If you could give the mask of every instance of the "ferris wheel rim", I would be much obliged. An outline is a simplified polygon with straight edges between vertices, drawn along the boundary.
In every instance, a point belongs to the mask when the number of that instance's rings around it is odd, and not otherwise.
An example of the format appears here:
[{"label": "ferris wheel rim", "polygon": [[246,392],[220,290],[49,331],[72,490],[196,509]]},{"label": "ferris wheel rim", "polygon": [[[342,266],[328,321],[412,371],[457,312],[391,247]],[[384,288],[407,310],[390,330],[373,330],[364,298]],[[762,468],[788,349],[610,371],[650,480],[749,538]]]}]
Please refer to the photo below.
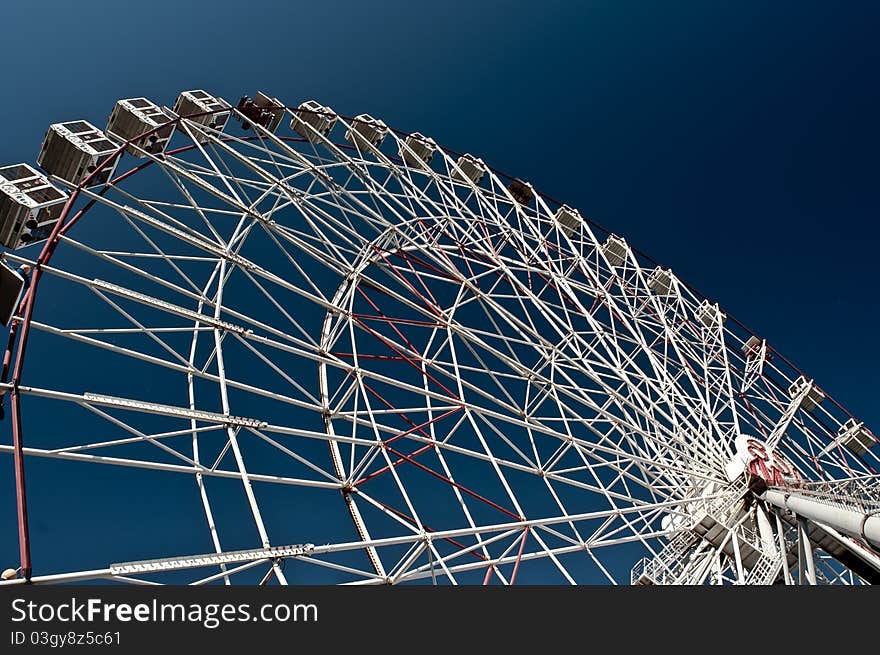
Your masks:
[{"label": "ferris wheel rim", "polygon": [[[76,199],[88,183],[88,178],[77,187],[66,205],[55,229],[37,259],[38,266],[35,270],[30,290],[26,299],[25,314],[20,324],[20,331],[17,336],[19,347],[16,353],[16,363],[12,379],[12,396],[14,416],[13,430],[20,430],[21,408],[17,400],[17,386],[21,381],[26,360],[24,347],[26,343],[35,304],[41,266],[49,264],[58,243],[58,235],[64,233],[84,217],[96,201],[92,200],[71,217],[70,213]],[[100,193],[105,192],[114,185],[143,170],[155,162],[152,159],[127,171],[105,184]],[[116,152],[105,160],[92,175],[96,174],[121,154],[133,139],[120,146]],[[169,155],[195,149],[195,144],[168,151]],[[589,218],[583,219],[607,234],[612,234],[607,229],[603,228]],[[239,138],[236,140],[264,140],[263,135]],[[286,141],[301,142],[306,140],[294,137],[279,137]],[[694,294],[701,298],[707,297],[683,281]],[[558,205],[562,204],[541,193],[542,198]],[[494,169],[490,169],[507,179],[515,179]],[[655,264],[651,258],[633,248],[633,250]],[[142,137],[163,127],[169,123],[146,132]],[[190,116],[182,116],[168,123],[177,122]],[[755,334],[737,321],[749,334]],[[391,129],[400,136],[407,133]],[[446,153],[457,154],[453,151],[443,148]],[[11,339],[8,353],[14,345]],[[842,407],[841,408],[847,415],[853,416]],[[353,146],[339,145],[344,148],[353,148]],[[19,435],[19,441],[24,435]],[[359,119],[348,119],[354,121]]]},{"label": "ferris wheel rim", "polygon": [[[125,141],[74,189],[59,218],[57,228],[50,236],[37,258],[38,266],[49,262],[55,250],[57,235],[73,226],[95,204],[93,199],[70,220],[68,226],[61,228],[62,224],[66,220],[78,194],[87,186],[89,181],[114,161],[122,157],[127,147],[138,140],[151,135],[170,125],[179,125],[182,120],[223,113],[226,109],[218,109],[206,112],[196,112],[179,116]],[[104,184],[100,193],[104,193],[112,185],[122,181],[156,163],[151,159],[127,171]],[[774,346],[768,343],[767,347],[778,356],[793,370],[802,376],[807,374]],[[712,302],[712,298],[700,291],[695,285],[676,275],[677,280],[697,297]],[[589,216],[581,216],[585,222],[606,235],[610,235],[614,232]],[[627,242],[628,246],[637,254],[655,266],[666,268],[646,252]],[[758,336],[757,332],[749,327],[728,311],[725,315],[751,336]],[[487,163],[487,169],[507,181],[519,179]],[[262,135],[231,138],[223,137],[220,141],[261,141],[266,138]],[[825,396],[850,418],[855,418],[853,414],[827,391]],[[563,202],[535,189],[542,198],[557,208],[564,206]],[[168,151],[166,154],[177,154],[198,148],[194,143]],[[413,133],[387,126],[388,130],[399,137],[410,137]],[[284,104],[284,111],[303,111],[309,113],[317,113],[313,110]],[[462,153],[437,143],[440,149],[455,156],[462,156]],[[337,114],[341,118],[352,123],[364,123],[363,119]],[[303,137],[276,137],[288,142],[307,142]],[[357,150],[353,145],[333,142],[335,146],[347,150]],[[23,322],[22,333],[28,333],[30,320]],[[404,163],[399,157],[393,155],[389,158],[397,164]],[[35,295],[37,284],[32,284],[33,291],[28,290]],[[13,374],[13,381],[18,378]]]}]

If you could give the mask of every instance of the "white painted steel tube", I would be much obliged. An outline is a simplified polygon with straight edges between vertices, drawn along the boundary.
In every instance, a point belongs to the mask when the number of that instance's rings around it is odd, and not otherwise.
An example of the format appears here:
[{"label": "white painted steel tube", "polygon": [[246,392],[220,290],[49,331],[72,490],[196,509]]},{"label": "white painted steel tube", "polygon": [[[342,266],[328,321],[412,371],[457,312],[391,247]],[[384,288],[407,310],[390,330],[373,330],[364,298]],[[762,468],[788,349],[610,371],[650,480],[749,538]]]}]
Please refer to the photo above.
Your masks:
[{"label": "white painted steel tube", "polygon": [[772,489],[765,492],[764,499],[768,502],[778,507],[790,510],[799,516],[826,524],[841,532],[853,537],[867,541],[874,548],[880,550],[880,514],[866,514],[860,511],[833,506],[819,500],[794,492],[784,492]]}]

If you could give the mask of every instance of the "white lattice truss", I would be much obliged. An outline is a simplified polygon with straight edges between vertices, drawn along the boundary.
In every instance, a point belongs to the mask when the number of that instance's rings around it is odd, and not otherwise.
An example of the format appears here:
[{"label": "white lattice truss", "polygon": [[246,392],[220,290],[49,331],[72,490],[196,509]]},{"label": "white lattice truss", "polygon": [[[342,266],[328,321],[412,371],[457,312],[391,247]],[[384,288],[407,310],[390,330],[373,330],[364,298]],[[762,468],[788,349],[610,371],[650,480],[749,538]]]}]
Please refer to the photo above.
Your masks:
[{"label": "white lattice truss", "polygon": [[[231,136],[183,119],[172,151],[147,157],[141,171],[79,195],[94,206],[63,235],[51,259],[43,265],[21,393],[27,462],[53,457],[85,476],[87,464],[142,469],[157,486],[170,476],[191,477],[206,533],[206,555],[176,549],[170,533],[167,552],[119,552],[120,564],[84,562],[81,572],[36,572],[33,582],[96,579],[156,583],[171,571],[192,583],[233,582],[246,570],[281,584],[298,567],[320,567],[331,581],[364,584],[409,582],[512,584],[532,568],[543,582],[631,582],[631,567],[642,557],[652,583],[768,583],[791,576],[782,562],[797,538],[771,509],[772,540],[756,533],[764,505],[729,483],[724,471],[738,434],[770,439],[807,479],[832,480],[875,473],[879,461],[871,449],[859,457],[837,443],[839,428],[850,415],[829,401],[810,411],[794,407],[787,388],[800,375],[780,357],[743,348],[751,334],[674,276],[662,296],[648,284],[654,265],[627,246],[619,258],[601,247],[609,235],[585,219],[574,230],[554,220],[558,207],[539,194],[527,207],[514,201],[502,176],[490,170],[477,185],[459,172],[455,156],[439,148],[430,165],[422,165],[395,131],[377,148],[362,140],[343,146],[316,132],[307,140],[255,126],[252,135]],[[860,576],[819,550],[813,575],[818,582],[859,583]],[[321,513],[327,534],[304,534],[296,546],[276,537],[281,516],[286,536],[309,513]],[[236,485],[245,515],[235,514],[213,494],[214,485]],[[712,511],[725,535],[714,543],[691,529]],[[252,530],[247,550],[227,548],[227,533]],[[68,431],[37,420],[48,413],[74,427]],[[145,493],[142,487],[113,489],[112,494]],[[114,525],[93,538],[113,541]],[[44,365],[63,350],[62,366]],[[70,304],[40,303],[49,294]],[[9,253],[11,262],[34,259]],[[352,127],[341,117],[337,132]]]}]

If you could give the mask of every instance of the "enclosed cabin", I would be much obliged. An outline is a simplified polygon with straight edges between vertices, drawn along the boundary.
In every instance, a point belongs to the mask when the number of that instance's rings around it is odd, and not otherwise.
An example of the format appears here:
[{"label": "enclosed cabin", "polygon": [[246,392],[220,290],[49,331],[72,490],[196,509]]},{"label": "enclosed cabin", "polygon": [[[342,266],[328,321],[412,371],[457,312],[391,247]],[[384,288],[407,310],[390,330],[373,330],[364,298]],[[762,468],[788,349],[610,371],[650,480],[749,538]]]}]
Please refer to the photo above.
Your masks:
[{"label": "enclosed cabin", "polygon": [[525,206],[529,205],[535,199],[535,194],[532,185],[517,178],[512,180],[509,184],[507,188],[513,199],[519,204]]},{"label": "enclosed cabin", "polygon": [[583,222],[583,219],[577,210],[563,204],[557,211],[554,218],[556,222],[567,237],[571,238],[580,228]]},{"label": "enclosed cabin", "polygon": [[806,411],[811,411],[824,401],[825,395],[814,383],[812,380],[808,380],[802,375],[788,388],[789,396],[792,400],[803,394],[800,404],[800,408]]},{"label": "enclosed cabin", "polygon": [[[98,166],[114,153],[118,146],[100,130],[84,120],[51,125],[44,139],[38,158],[38,164],[51,176],[56,176],[74,185],[78,185],[97,170]],[[91,178],[88,186],[94,186],[106,183],[112,176],[118,162],[118,157]]]},{"label": "enclosed cabin", "polygon": [[291,129],[311,143],[315,143],[328,136],[338,120],[338,115],[329,107],[323,106],[315,100],[302,102],[295,111],[290,124]]},{"label": "enclosed cabin", "polygon": [[15,249],[47,239],[63,210],[68,195],[51,184],[46,177],[25,163],[0,168],[0,241],[5,248]]},{"label": "enclosed cabin", "polygon": [[629,251],[629,247],[623,238],[611,233],[601,247],[603,253],[611,266],[621,266],[627,259]]},{"label": "enclosed cabin", "polygon": [[19,267],[17,270],[8,265],[5,261],[0,261],[0,319],[5,327],[9,325],[21,300],[22,294],[25,287],[25,276],[30,273],[23,267]]},{"label": "enclosed cabin", "polygon": [[118,101],[110,116],[106,130],[109,135],[121,141],[132,141],[126,149],[129,154],[139,158],[163,152],[167,147],[175,128],[174,124],[161,108],[146,98],[132,98]]},{"label": "enclosed cabin", "polygon": [[432,139],[417,132],[407,136],[399,148],[400,156],[407,165],[418,168],[422,168],[430,164],[437,149],[437,143]]},{"label": "enclosed cabin", "polygon": [[744,343],[741,350],[746,359],[751,359],[760,355],[763,345],[763,340],[755,335],[751,335]]},{"label": "enclosed cabin", "polygon": [[[221,98],[212,95],[203,90],[182,91],[176,100],[173,111],[177,116],[184,117],[189,121],[201,125],[222,134],[231,114],[231,105]],[[192,129],[193,135],[199,143],[205,143],[209,137],[196,129]]]},{"label": "enclosed cabin", "polygon": [[649,276],[647,282],[649,288],[658,296],[669,296],[674,294],[675,290],[672,272],[668,269],[657,266]]},{"label": "enclosed cabin", "polygon": [[877,442],[873,436],[862,423],[853,418],[849,418],[837,431],[838,438],[837,442],[846,447],[859,456],[863,455]]},{"label": "enclosed cabin", "polygon": [[469,154],[464,154],[458,158],[456,164],[458,169],[453,171],[452,179],[463,181],[468,180],[475,185],[478,185],[487,171],[487,167],[482,160]]},{"label": "enclosed cabin", "polygon": [[384,140],[388,133],[388,127],[383,121],[374,118],[367,114],[361,114],[353,120],[349,129],[344,136],[345,139],[353,144],[360,150],[372,148],[379,148]]},{"label": "enclosed cabin", "polygon": [[250,130],[253,124],[259,125],[271,133],[276,131],[282,120],[284,113],[284,104],[276,98],[272,98],[258,91],[253,99],[248,96],[242,96],[236,107],[239,113],[235,118],[241,123],[243,130]]},{"label": "enclosed cabin", "polygon": [[703,300],[696,310],[695,315],[697,321],[707,328],[711,328],[719,326],[723,323],[725,317],[717,303],[712,303],[708,300]]}]

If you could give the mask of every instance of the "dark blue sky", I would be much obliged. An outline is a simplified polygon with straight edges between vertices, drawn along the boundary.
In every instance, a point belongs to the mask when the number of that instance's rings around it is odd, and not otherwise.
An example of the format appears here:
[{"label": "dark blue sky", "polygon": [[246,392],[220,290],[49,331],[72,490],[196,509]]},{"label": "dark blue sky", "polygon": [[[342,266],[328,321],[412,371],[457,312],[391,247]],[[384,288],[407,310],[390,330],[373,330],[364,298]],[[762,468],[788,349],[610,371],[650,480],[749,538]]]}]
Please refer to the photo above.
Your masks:
[{"label": "dark blue sky", "polygon": [[[876,33],[880,11],[875,3],[783,2],[403,2],[187,2],[155,0],[133,11],[120,2],[49,0],[39,3],[8,3],[3,10],[4,101],[0,107],[0,163],[33,162],[49,123],[83,117],[103,126],[115,99],[143,95],[170,106],[181,89],[204,88],[232,100],[261,89],[293,105],[312,97],[349,116],[367,112],[404,131],[421,131],[453,150],[473,152],[497,168],[534,183],[539,190],[584,212],[679,274],[773,344],[876,432],[880,423],[876,394],[880,381],[876,344],[878,215],[877,154],[880,150],[877,73],[880,56]],[[9,508],[3,508],[5,534],[12,538]],[[3,537],[4,552],[15,553],[15,542]]]}]

